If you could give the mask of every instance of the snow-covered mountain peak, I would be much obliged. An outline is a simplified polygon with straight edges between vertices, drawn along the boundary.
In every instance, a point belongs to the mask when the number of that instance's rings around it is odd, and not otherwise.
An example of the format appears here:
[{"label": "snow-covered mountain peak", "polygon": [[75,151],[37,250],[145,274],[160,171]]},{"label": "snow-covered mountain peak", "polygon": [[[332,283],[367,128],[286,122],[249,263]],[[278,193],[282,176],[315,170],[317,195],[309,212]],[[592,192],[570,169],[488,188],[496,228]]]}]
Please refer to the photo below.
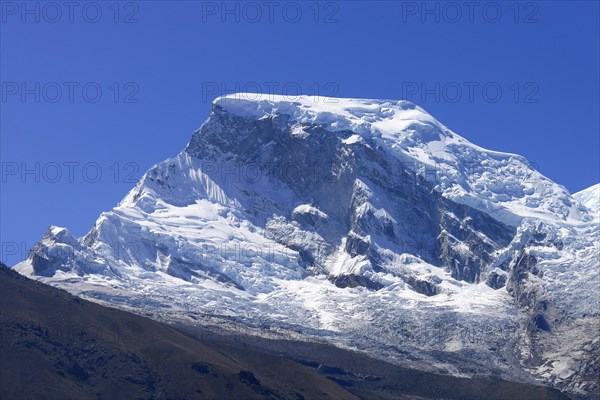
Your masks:
[{"label": "snow-covered mountain peak", "polygon": [[[387,153],[395,158],[407,168],[422,176],[446,197],[488,213],[493,212],[495,217],[510,225],[517,226],[523,218],[531,217],[576,222],[586,219],[585,211],[572,204],[569,194],[565,188],[556,184],[538,172],[535,167],[520,155],[488,150],[474,144],[449,129],[423,109],[408,101],[317,97],[313,96],[297,96],[265,95],[249,93],[236,93],[217,98],[213,103],[213,115],[223,112],[232,117],[259,120],[285,117],[278,125],[283,134],[288,134],[299,140],[310,142],[311,127],[319,126],[338,136],[339,143],[351,148],[366,147]],[[202,142],[202,138],[194,137]]]},{"label": "snow-covered mountain peak", "polygon": [[[502,358],[513,353],[515,344],[538,354],[514,356],[537,375],[577,391],[584,380],[562,375],[560,365],[552,365],[553,352],[560,351],[583,372],[589,359],[576,352],[590,345],[586,336],[566,337],[568,332],[582,332],[597,321],[597,239],[600,232],[590,211],[570,196],[566,189],[540,174],[522,156],[486,150],[457,135],[414,104],[404,101],[272,96],[266,99],[237,94],[222,97],[214,101],[212,112],[181,153],[152,167],[115,209],[102,213],[89,233],[77,240],[62,228],[52,227],[24,262],[15,267],[20,272],[99,301],[116,303],[172,320],[193,323],[206,317],[237,321],[255,326],[263,324],[303,332],[325,329],[332,340],[351,344],[385,358],[445,361],[456,366],[466,359],[471,371],[474,357],[482,362],[478,368],[513,374],[515,360]],[[474,349],[459,340],[466,325],[483,332],[499,326],[497,334],[485,335]],[[390,355],[407,323],[415,322],[426,327],[401,338],[398,353]],[[555,341],[548,346],[526,344],[543,334]],[[549,360],[547,365],[528,365],[529,359]]]},{"label": "snow-covered mountain peak", "polygon": [[[365,139],[382,138],[407,146],[414,145],[417,141],[425,143],[433,142],[426,151],[433,153],[444,151],[446,145],[460,143],[466,144],[480,151],[485,151],[497,158],[513,157],[525,162],[524,157],[514,154],[487,150],[473,144],[464,138],[450,130],[422,108],[407,100],[359,99],[351,98],[337,98],[302,95],[298,96],[268,95],[252,93],[236,93],[218,97],[212,104],[238,117],[259,119],[277,115],[289,115],[288,123],[303,125],[319,125],[331,132],[350,132],[360,135]],[[357,138],[348,138],[342,135],[346,144],[354,144]]]},{"label": "snow-covered mountain peak", "polygon": [[289,115],[290,121],[302,124],[322,125],[331,131],[352,131],[359,134],[378,136],[384,134],[392,134],[404,131],[413,123],[431,124],[442,127],[440,123],[423,109],[408,101],[359,99],[306,96],[265,95],[249,93],[236,93],[217,98],[212,104],[222,108],[234,115],[242,117],[261,118],[270,115],[282,114]]}]

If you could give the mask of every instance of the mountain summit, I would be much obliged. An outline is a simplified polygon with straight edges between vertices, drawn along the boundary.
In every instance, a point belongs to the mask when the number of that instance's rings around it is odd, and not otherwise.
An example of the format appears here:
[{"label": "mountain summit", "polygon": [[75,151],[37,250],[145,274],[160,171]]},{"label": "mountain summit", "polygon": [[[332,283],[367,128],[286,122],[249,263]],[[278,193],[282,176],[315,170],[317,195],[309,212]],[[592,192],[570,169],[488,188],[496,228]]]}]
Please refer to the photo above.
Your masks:
[{"label": "mountain summit", "polygon": [[116,208],[101,214],[91,231],[77,239],[64,228],[51,227],[26,260],[14,267],[21,273],[92,300],[153,315],[157,319],[187,324],[239,325],[256,335],[293,336],[353,348],[394,363],[459,376],[495,376],[525,382],[538,380],[580,397],[600,392],[598,325],[598,217],[563,187],[540,174],[521,156],[482,149],[448,129],[421,108],[407,101],[268,96],[245,93],[220,97],[213,102],[212,112],[181,153],[152,167]]}]

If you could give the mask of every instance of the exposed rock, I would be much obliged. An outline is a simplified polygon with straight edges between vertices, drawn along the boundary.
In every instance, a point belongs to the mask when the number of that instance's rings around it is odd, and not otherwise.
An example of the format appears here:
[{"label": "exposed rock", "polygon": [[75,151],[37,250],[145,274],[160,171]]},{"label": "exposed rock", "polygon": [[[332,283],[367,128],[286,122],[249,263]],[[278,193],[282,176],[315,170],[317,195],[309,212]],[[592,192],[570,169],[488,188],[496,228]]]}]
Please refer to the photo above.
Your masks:
[{"label": "exposed rock", "polygon": [[342,275],[337,277],[332,277],[331,279],[337,287],[344,288],[348,287],[353,288],[359,286],[365,287],[372,290],[379,290],[384,286],[379,283],[375,282],[361,275]]}]

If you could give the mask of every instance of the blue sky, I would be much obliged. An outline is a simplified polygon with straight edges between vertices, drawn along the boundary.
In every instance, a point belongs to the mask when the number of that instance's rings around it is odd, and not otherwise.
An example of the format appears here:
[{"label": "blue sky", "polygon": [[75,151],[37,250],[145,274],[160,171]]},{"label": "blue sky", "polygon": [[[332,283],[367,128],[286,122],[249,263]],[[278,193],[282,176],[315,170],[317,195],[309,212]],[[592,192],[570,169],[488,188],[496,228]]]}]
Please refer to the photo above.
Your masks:
[{"label": "blue sky", "polygon": [[422,106],[451,129],[485,148],[523,154],[539,171],[574,192],[600,181],[599,72],[599,2],[478,2],[471,7],[464,2],[262,2],[141,1],[129,2],[81,2],[71,10],[61,2],[2,2],[0,11],[1,149],[2,170],[0,239],[3,261],[14,265],[51,225],[67,226],[75,235],[84,235],[101,212],[114,206],[152,164],[177,154],[210,112],[210,99],[223,92],[241,90],[293,95],[297,93],[346,97],[408,99]]}]

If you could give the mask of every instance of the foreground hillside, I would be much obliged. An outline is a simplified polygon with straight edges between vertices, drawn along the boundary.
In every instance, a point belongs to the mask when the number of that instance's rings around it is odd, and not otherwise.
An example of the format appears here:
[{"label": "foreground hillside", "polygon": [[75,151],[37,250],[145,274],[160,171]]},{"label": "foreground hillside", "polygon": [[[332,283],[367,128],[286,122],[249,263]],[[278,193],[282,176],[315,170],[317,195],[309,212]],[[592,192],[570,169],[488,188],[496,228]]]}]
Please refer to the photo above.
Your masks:
[{"label": "foreground hillside", "polygon": [[196,398],[219,399],[287,398],[352,399],[357,398],[339,385],[304,366],[280,357],[241,351],[226,347],[209,345],[170,327],[145,318],[85,301],[59,290],[21,277],[4,266],[0,269],[1,279],[2,349],[0,359],[0,386],[2,399],[83,399]]},{"label": "foreground hillside", "polygon": [[211,340],[202,341],[193,336],[199,331],[187,333],[146,318],[86,301],[60,290],[23,277],[2,265],[0,271],[1,340],[0,345],[0,392],[2,399],[116,399],[145,398],[184,399],[359,399],[568,399],[554,389],[502,381],[471,380],[433,374],[398,367],[356,353],[321,344],[274,341],[250,348],[245,344],[230,345]]}]

